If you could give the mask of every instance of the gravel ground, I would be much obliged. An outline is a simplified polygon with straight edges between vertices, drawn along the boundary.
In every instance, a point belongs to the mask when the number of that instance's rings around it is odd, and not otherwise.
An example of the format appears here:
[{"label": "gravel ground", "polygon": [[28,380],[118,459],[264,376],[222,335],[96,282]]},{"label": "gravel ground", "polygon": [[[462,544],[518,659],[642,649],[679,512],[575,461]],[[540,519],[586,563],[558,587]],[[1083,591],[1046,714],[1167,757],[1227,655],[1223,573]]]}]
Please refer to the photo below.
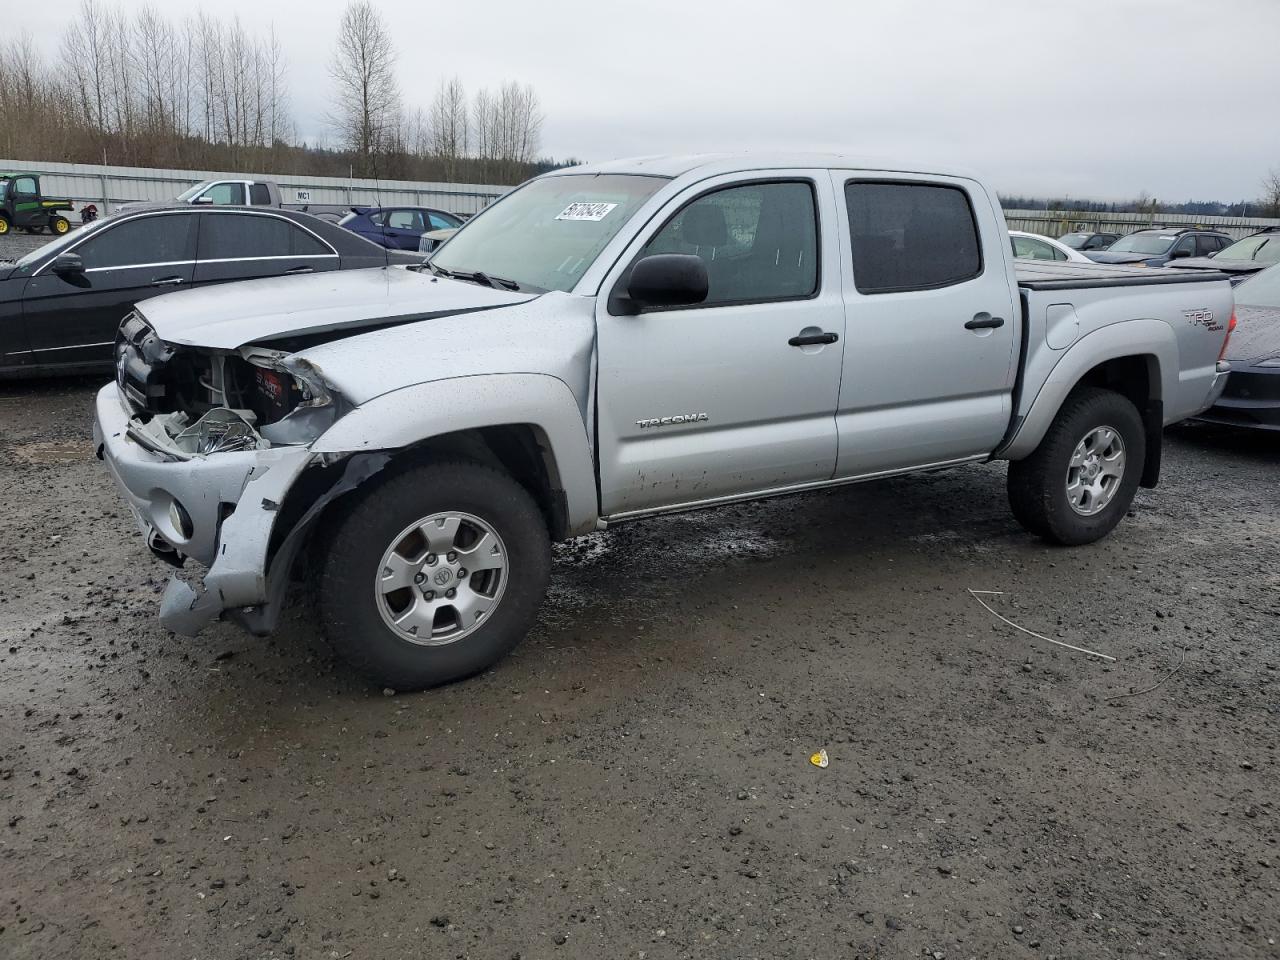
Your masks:
[{"label": "gravel ground", "polygon": [[[551,596],[535,633],[501,666],[473,680],[421,695],[383,696],[334,663],[303,609],[266,641],[219,624],[194,641],[167,636],[154,617],[167,568],[150,557],[90,447],[88,409],[93,382],[0,383],[0,957],[18,958],[493,958],[1280,957],[1280,630],[1280,439],[1184,426],[1169,433],[1164,481],[1108,541],[1082,549],[1052,549],[1024,535],[1009,517],[1000,467],[973,467],[628,526],[560,548]],[[1111,665],[1014,631],[978,606],[966,588],[1005,591],[992,606],[1027,628],[1117,657]],[[825,770],[807,760],[820,747],[831,757]]]},{"label": "gravel ground", "polygon": [[0,239],[0,259],[16,259],[52,240],[53,236],[47,233],[31,235],[20,229],[12,229],[9,233]]}]

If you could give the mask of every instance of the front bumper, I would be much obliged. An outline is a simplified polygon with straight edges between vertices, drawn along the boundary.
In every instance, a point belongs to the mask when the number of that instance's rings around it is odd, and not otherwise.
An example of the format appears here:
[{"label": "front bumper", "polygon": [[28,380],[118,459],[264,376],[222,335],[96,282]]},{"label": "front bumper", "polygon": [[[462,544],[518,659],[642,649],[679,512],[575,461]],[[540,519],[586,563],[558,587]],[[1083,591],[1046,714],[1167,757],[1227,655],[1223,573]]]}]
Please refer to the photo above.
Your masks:
[{"label": "front bumper", "polygon": [[[225,452],[186,460],[172,460],[144,448],[127,435],[130,417],[115,382],[104,386],[95,399],[94,444],[132,511],[144,536],[157,553],[172,551],[179,563],[188,556],[209,568],[195,587],[175,576],[165,591],[160,620],[171,630],[191,636],[229,609],[264,623],[259,605],[280,599],[269,581],[269,551],[279,507],[295,480],[314,458],[307,447],[284,447],[258,451]],[[176,501],[190,518],[190,530],[181,530],[172,515]]]},{"label": "front bumper", "polygon": [[1194,419],[1206,422],[1280,432],[1280,367],[1264,367],[1252,366],[1236,369],[1232,372],[1225,386],[1214,399],[1213,405]]}]

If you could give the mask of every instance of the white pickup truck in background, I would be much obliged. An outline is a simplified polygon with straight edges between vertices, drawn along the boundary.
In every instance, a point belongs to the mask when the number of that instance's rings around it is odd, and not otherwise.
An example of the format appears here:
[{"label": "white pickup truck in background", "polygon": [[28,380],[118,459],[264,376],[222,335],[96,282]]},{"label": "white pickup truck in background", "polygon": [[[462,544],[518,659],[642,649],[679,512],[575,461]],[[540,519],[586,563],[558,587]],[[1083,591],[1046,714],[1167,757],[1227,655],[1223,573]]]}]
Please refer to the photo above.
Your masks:
[{"label": "white pickup truck in background", "polygon": [[113,212],[117,213],[151,207],[168,206],[183,204],[200,205],[221,205],[279,207],[284,206],[280,189],[275,182],[263,179],[227,177],[203,181],[187,189],[170,201],[141,201],[122,203],[114,206]]},{"label": "white pickup truck in background", "polygon": [[532,625],[549,578],[551,542],[653,515],[982,461],[1008,460],[1008,498],[1023,527],[1057,544],[1084,544],[1104,536],[1125,516],[1138,486],[1157,484],[1163,425],[1204,411],[1221,392],[1234,302],[1227,278],[1211,273],[1015,260],[995,192],[974,176],[929,165],[875,165],[840,156],[642,158],[564,169],[528,182],[474,217],[423,266],[256,281],[147,299],[122,326],[117,379],[97,396],[96,442],[158,556],[207,566],[200,589],[175,578],[161,607],[164,623],[188,634],[225,613],[256,632],[272,629],[299,559],[317,576],[320,624],[346,657],[380,684],[405,689],[445,682],[480,670],[507,652]]}]

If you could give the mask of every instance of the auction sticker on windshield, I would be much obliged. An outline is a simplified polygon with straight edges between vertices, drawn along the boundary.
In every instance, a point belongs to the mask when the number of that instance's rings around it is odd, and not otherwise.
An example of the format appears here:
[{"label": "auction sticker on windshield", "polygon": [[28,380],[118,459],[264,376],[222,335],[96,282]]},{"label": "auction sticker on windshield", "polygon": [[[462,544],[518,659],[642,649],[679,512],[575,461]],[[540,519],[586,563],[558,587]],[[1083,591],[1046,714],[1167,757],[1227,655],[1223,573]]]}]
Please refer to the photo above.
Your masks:
[{"label": "auction sticker on windshield", "polygon": [[619,204],[603,202],[575,202],[568,205],[555,219],[557,220],[598,222],[604,219]]}]

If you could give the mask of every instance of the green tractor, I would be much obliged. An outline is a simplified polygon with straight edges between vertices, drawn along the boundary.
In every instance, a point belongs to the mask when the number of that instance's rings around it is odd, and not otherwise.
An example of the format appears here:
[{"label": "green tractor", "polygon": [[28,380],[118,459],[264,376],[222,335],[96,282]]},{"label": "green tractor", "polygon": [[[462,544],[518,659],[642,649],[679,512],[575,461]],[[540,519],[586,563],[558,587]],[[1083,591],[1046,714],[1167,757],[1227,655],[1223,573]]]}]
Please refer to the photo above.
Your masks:
[{"label": "green tractor", "polygon": [[39,174],[25,173],[0,174],[0,236],[7,235],[13,227],[21,227],[29,233],[39,233],[47,227],[56,235],[66,234],[72,228],[69,219],[59,211],[69,211],[73,209],[72,200],[46,197],[41,194]]}]

